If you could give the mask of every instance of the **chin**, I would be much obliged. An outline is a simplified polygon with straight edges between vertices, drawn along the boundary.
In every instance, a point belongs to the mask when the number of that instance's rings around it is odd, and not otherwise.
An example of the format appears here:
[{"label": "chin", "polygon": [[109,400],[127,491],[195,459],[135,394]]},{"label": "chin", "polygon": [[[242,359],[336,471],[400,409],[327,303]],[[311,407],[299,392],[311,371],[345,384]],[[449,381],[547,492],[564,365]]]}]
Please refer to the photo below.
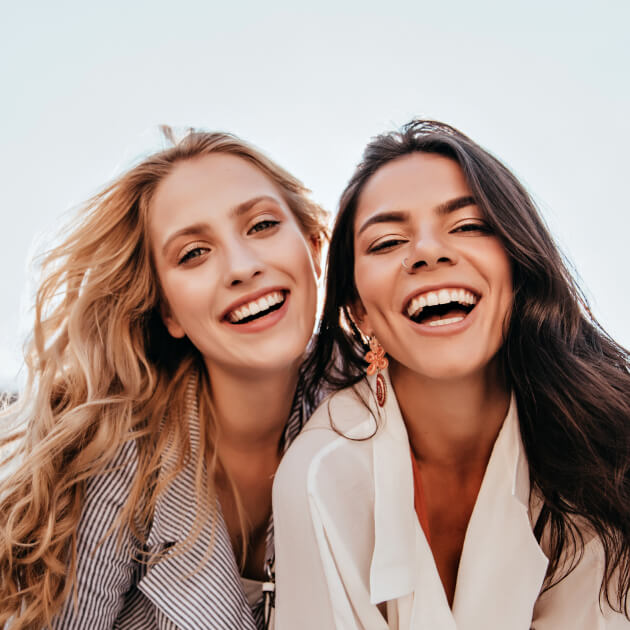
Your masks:
[{"label": "chin", "polygon": [[234,366],[239,370],[262,372],[269,371],[267,372],[285,371],[293,368],[297,369],[304,359],[306,347],[306,343],[293,343],[284,340],[276,343],[262,351],[249,356]]},{"label": "chin", "polygon": [[470,357],[465,358],[459,355],[452,357],[441,355],[437,352],[434,354],[435,360],[427,361],[411,361],[403,363],[406,369],[417,374],[419,377],[437,381],[449,381],[463,379],[483,372],[484,368],[488,365],[488,361],[480,360],[475,360]]}]

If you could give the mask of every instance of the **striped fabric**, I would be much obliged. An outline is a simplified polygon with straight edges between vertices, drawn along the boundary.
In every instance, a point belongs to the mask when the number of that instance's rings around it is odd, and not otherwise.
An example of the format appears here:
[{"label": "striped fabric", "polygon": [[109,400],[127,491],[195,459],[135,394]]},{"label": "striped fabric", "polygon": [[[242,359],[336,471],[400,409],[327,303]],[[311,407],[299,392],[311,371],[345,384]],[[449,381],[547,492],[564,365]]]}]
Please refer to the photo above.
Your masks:
[{"label": "striped fabric", "polygon": [[[76,600],[71,596],[52,624],[52,630],[103,630],[107,629],[144,630],[262,630],[264,626],[262,596],[252,610],[247,603],[229,536],[219,505],[215,522],[204,523],[199,536],[192,545],[176,554],[167,555],[151,566],[140,562],[132,556],[139,543],[127,528],[121,532],[121,545],[117,545],[117,530],[98,544],[115,520],[128,495],[137,467],[136,442],[127,442],[121,449],[107,472],[88,481],[82,515],[78,526]],[[186,538],[194,524],[195,489],[194,466],[191,461],[177,476],[158,499],[146,546],[148,552],[161,552]],[[309,414],[302,400],[302,389],[299,385],[283,438],[283,449],[287,448],[299,431]],[[199,449],[199,421],[195,382],[192,378],[187,391],[191,450]],[[273,563],[273,523],[271,518],[267,530],[266,562]],[[205,553],[212,544],[212,556],[204,563]],[[164,472],[169,468],[165,461]]]}]

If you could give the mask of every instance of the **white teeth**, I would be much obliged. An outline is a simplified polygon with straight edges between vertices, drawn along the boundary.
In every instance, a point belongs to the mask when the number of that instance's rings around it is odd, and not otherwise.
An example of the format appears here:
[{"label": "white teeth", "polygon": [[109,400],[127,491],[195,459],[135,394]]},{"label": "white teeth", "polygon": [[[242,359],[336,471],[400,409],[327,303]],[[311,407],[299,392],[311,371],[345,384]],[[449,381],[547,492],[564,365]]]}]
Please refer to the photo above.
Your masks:
[{"label": "white teeth", "polygon": [[474,305],[477,301],[477,297],[471,292],[465,289],[459,288],[440,289],[438,292],[430,291],[413,298],[407,308],[407,313],[409,317],[417,315],[427,306],[434,306],[441,304],[458,303],[464,305]]},{"label": "white teeth", "polygon": [[463,320],[465,316],[455,316],[457,317],[446,318],[432,321],[428,325],[433,327],[456,323]]},{"label": "white teeth", "polygon": [[271,307],[284,301],[284,294],[280,291],[275,291],[270,293],[237,308],[228,314],[227,318],[231,323],[236,323],[249,316],[258,314],[260,312],[268,310]]}]

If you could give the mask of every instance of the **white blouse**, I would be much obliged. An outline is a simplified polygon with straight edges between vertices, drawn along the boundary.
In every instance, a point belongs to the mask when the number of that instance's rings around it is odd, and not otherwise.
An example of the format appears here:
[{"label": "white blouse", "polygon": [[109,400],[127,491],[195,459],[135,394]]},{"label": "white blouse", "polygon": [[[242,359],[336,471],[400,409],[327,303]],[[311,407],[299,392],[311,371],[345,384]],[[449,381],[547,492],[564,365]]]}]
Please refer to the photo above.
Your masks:
[{"label": "white blouse", "polygon": [[[452,609],[449,605],[430,548],[415,512],[413,477],[408,436],[387,374],[387,396],[384,409],[377,406],[374,395],[374,377],[369,378],[371,389],[364,383],[335,394],[321,405],[282,460],[274,481],[273,500],[276,543],[276,593],[275,630],[530,630],[629,630],[628,620],[598,601],[603,568],[603,555],[598,538],[589,538],[581,562],[567,578],[540,595],[549,560],[533,536],[528,465],[520,437],[516,408],[513,402],[494,446],[465,536]],[[387,622],[376,605],[385,602],[387,609]],[[361,441],[341,436],[331,428],[331,420],[338,432],[353,438],[373,437]]]}]

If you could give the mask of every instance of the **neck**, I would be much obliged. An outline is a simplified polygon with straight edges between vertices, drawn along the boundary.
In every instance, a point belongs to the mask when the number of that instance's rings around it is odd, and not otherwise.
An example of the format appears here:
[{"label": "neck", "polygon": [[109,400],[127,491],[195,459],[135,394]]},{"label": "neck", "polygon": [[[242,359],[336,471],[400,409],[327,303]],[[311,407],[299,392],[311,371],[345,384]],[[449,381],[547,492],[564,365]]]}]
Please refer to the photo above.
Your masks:
[{"label": "neck", "polygon": [[[232,544],[237,554],[246,543],[249,549],[242,574],[259,579],[265,578],[262,570],[265,546],[265,534],[271,509],[271,494],[273,478],[280,460],[280,442],[290,413],[298,378],[298,364],[282,370],[259,373],[236,374],[208,365],[212,402],[218,430],[217,445],[219,465],[216,475],[217,492]],[[247,543],[241,537],[247,534]],[[243,530],[243,519],[247,526]]]},{"label": "neck", "polygon": [[499,376],[496,361],[482,373],[451,380],[429,379],[408,370],[395,362],[391,362],[390,375],[415,457],[425,466],[442,469],[458,475],[466,475],[475,470],[485,470],[495,441],[505,418],[509,405],[509,392]]},{"label": "neck", "polygon": [[228,453],[239,454],[248,457],[266,457],[278,455],[280,441],[290,413],[298,379],[298,364],[284,369],[266,372],[262,374],[245,373],[236,375],[215,367],[209,368],[212,400],[219,429],[219,446],[222,462]]}]

